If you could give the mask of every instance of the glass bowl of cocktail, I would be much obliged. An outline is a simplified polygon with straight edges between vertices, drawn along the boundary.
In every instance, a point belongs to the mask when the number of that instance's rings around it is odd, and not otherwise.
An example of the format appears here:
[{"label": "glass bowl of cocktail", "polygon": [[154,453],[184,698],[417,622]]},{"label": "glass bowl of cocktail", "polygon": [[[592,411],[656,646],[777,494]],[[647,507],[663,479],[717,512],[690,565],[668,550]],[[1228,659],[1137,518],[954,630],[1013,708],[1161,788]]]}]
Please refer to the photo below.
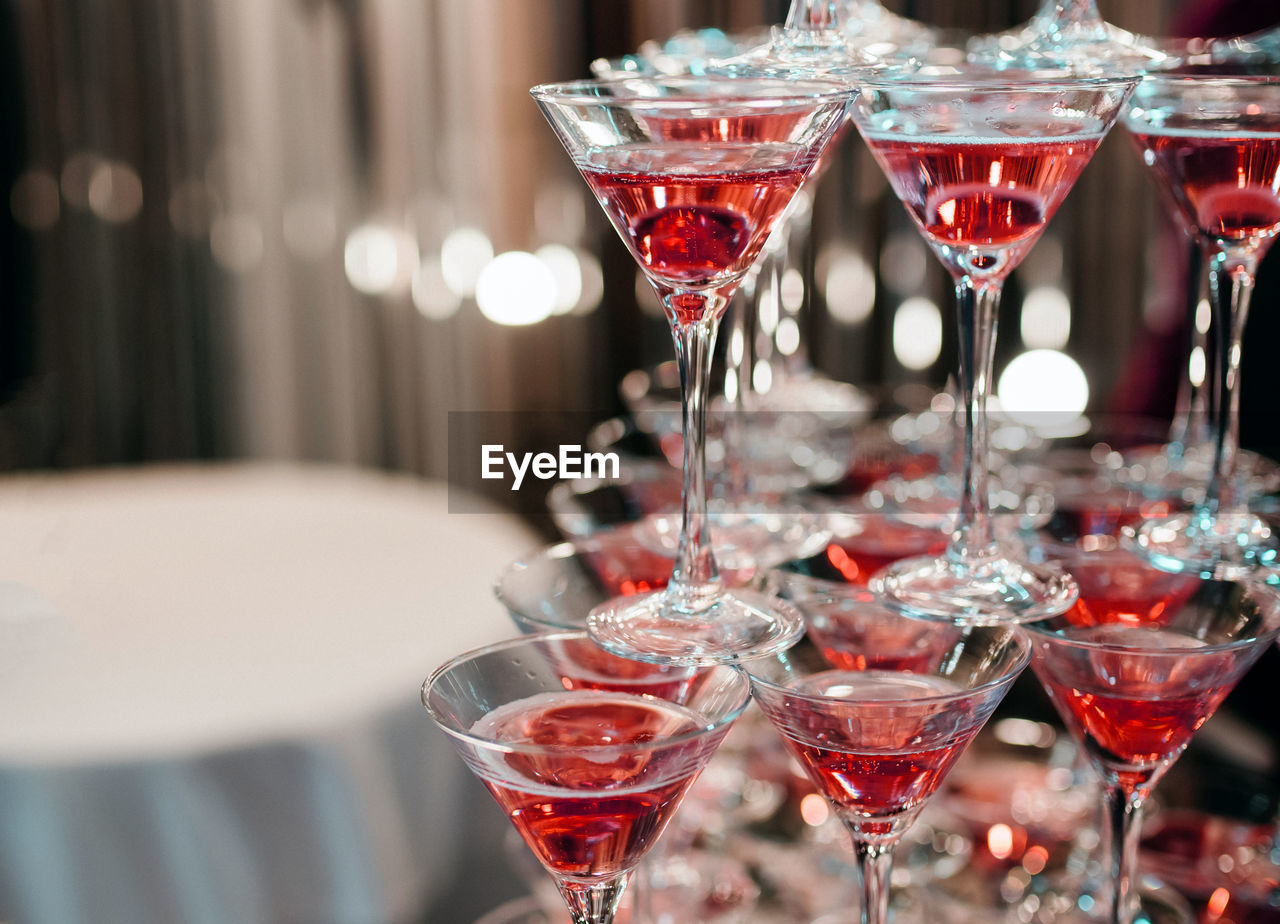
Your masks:
[{"label": "glass bowl of cocktail", "polygon": [[605,653],[582,632],[529,635],[460,655],[435,670],[424,684],[422,698],[429,714],[506,813],[530,849],[554,879],[576,924],[610,924],[632,871],[667,827],[679,804],[750,699],[749,681],[742,672],[728,664],[699,668],[678,684],[652,664],[653,682],[646,685],[638,674],[647,665]]},{"label": "glass bowl of cocktail", "polygon": [[937,790],[949,770],[993,712],[1029,658],[1029,645],[1017,628],[946,625],[905,617],[863,589],[813,584],[810,594],[795,586],[795,601],[809,620],[813,645],[803,644],[780,654],[743,663],[752,680],[754,697],[796,761],[851,834],[861,881],[863,924],[884,924],[887,917],[893,849]]},{"label": "glass bowl of cocktail", "polygon": [[735,290],[758,257],[767,238],[844,119],[853,90],[835,81],[721,78],[633,79],[540,85],[530,92],[658,295],[671,327],[683,384],[683,482],[680,538],[669,585],[658,593],[603,604],[588,623],[594,639],[616,653],[640,659],[704,663],[762,655],[788,648],[802,633],[802,620],[794,608],[772,598],[724,588],[712,549],[706,491],[705,420],[711,358],[718,325]]},{"label": "glass bowl of cocktail", "polygon": [[[1065,892],[1087,894],[1106,920],[1119,924],[1156,919],[1161,912],[1175,919],[1177,910],[1160,912],[1157,896],[1142,896],[1136,864],[1142,810],[1154,787],[1254,662],[1280,633],[1280,594],[1260,581],[1215,579],[1196,573],[1168,573],[1128,548],[1115,536],[1092,534],[1064,543],[1044,534],[1033,553],[1074,572],[1079,586],[1079,600],[1068,612],[1024,627],[1032,646],[1031,667],[1102,783],[1106,840],[1103,884],[1068,882]],[[1061,917],[1063,921],[1091,919],[1087,913]]]}]

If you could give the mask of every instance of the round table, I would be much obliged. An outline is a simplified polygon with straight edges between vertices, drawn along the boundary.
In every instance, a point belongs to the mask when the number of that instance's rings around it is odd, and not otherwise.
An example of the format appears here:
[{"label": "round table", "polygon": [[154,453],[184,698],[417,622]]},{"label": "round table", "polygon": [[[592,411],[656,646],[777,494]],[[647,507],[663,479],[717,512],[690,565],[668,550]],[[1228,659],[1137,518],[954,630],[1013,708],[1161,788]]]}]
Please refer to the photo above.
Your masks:
[{"label": "round table", "polygon": [[248,464],[145,468],[9,477],[0,484],[0,920],[49,924],[213,924],[271,922],[370,924],[413,920],[453,874],[451,840],[465,834],[465,768],[417,703],[420,684],[430,669],[457,652],[515,633],[490,591],[498,568],[538,543],[535,535],[515,518],[466,499],[452,514],[445,485],[348,468]]}]

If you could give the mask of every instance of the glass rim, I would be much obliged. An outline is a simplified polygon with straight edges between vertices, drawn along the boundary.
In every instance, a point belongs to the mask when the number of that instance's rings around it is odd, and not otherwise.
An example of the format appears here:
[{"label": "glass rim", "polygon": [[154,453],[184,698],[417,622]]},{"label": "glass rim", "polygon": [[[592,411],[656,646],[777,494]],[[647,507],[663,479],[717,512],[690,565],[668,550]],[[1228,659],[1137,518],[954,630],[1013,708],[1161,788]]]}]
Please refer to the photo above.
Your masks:
[{"label": "glass rim", "polygon": [[[595,644],[586,630],[560,630],[517,636],[466,651],[454,656],[433,670],[421,685],[420,699],[429,716],[440,729],[452,737],[489,751],[513,754],[543,754],[553,750],[558,753],[598,753],[603,746],[559,746],[551,747],[523,742],[500,742],[459,728],[440,714],[430,701],[430,694],[444,676],[453,670],[480,657],[525,646],[566,641],[585,641]],[[629,752],[652,752],[698,739],[728,726],[742,714],[751,702],[751,684],[744,671],[735,664],[724,663],[702,667],[672,665],[670,669],[689,672],[691,676],[698,671],[727,671],[744,679],[744,690],[740,702],[721,716],[687,732],[657,740],[615,746],[624,747]],[[650,693],[632,694],[658,702],[675,702]],[[656,670],[664,666],[656,663],[646,665]]]},{"label": "glass rim", "polygon": [[[1068,638],[1057,634],[1049,625],[1062,618],[1062,614],[1041,620],[1022,624],[1022,628],[1037,639],[1043,639],[1057,646],[1090,651],[1164,658],[1184,658],[1193,655],[1224,653],[1262,643],[1264,647],[1280,638],[1280,591],[1269,585],[1253,579],[1230,582],[1247,588],[1251,597],[1258,592],[1271,598],[1272,613],[1269,622],[1264,618],[1265,629],[1244,637],[1191,649],[1126,645],[1118,642],[1094,641]],[[1212,580],[1188,575],[1199,581]],[[1119,623],[1104,623],[1103,625],[1124,625]]]},{"label": "glass rim", "polygon": [[1241,87],[1251,87],[1275,85],[1280,86],[1280,74],[1202,74],[1153,72],[1142,76],[1138,86],[1160,84],[1175,85]]},{"label": "glass rim", "polygon": [[[990,630],[1003,629],[1018,647],[1018,654],[1012,663],[995,678],[953,693],[943,693],[910,699],[910,703],[932,704],[956,702],[1005,684],[1012,683],[1030,663],[1033,654],[1031,641],[1019,626],[983,625],[965,626],[952,623],[935,623],[939,629],[949,626],[961,628]],[[840,700],[834,697],[805,693],[757,674],[752,666],[763,661],[777,663],[778,656],[768,659],[744,660],[739,667],[749,676],[753,687],[757,684],[814,702],[840,701],[855,704],[861,701],[854,699]],[[938,676],[942,675],[905,671],[888,671],[909,676]],[[883,700],[874,702],[902,704],[902,700]],[[833,665],[829,668],[835,672],[841,670]],[[846,673],[862,673],[859,671],[850,671]],[[914,620],[926,624],[925,620]],[[815,671],[805,676],[819,673]]]},{"label": "glass rim", "polygon": [[978,90],[984,93],[998,92],[1084,90],[1113,87],[1136,86],[1142,79],[1141,75],[1118,74],[1108,75],[1074,76],[1067,72],[1050,71],[995,71],[949,75],[924,74],[919,71],[904,71],[898,74],[883,71],[873,72],[867,78],[856,81],[857,88],[875,90],[909,89],[915,92],[931,92],[952,93]]},{"label": "glass rim", "polygon": [[[850,100],[856,93],[856,88],[843,81],[816,76],[794,79],[775,77],[746,77],[708,74],[698,76],[632,75],[604,78],[585,78],[568,81],[537,84],[527,92],[538,102],[578,105],[609,106],[639,103],[651,104],[656,107],[683,108],[711,101],[722,104],[759,105],[799,102]],[[718,92],[706,95],[655,96],[639,92],[624,92],[628,85],[690,89],[701,87],[738,88],[738,92]],[[778,92],[752,94],[746,89],[751,85],[767,87]],[[604,89],[624,91],[605,94],[595,92]]]},{"label": "glass rim", "polygon": [[[503,590],[512,575],[523,573],[529,570],[537,563],[547,561],[554,562],[572,558],[580,551],[578,539],[568,539],[535,548],[507,562],[499,571],[492,584],[492,591],[498,602],[512,612],[517,612],[517,608],[512,604],[510,595]],[[525,618],[525,614],[520,611],[520,617]]]}]

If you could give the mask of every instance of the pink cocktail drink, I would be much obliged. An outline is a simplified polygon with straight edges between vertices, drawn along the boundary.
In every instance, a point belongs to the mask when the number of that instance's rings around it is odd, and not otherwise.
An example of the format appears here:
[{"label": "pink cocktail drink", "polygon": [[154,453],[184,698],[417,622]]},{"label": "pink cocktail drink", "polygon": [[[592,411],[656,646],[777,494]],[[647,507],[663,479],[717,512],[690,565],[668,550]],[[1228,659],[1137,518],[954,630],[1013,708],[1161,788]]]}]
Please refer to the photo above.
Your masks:
[{"label": "pink cocktail drink", "polygon": [[1046,545],[1046,552],[1075,573],[1081,589],[1080,601],[1068,613],[1028,626],[1033,648],[1032,667],[1070,731],[1080,743],[1105,786],[1111,845],[1110,921],[1125,924],[1137,914],[1137,893],[1133,875],[1141,809],[1153,787],[1280,630],[1280,594],[1262,583],[1220,581],[1195,575],[1167,573],[1115,542],[1102,542],[1094,535],[1072,545]]},{"label": "pink cocktail drink", "polygon": [[475,770],[540,861],[556,875],[583,880],[608,879],[633,868],[662,832],[703,764],[700,749],[719,743],[695,738],[683,746],[655,751],[653,743],[689,736],[707,723],[702,716],[675,704],[636,694],[592,691],[588,689],[541,695],[504,705],[475,723],[471,732],[501,745],[534,745],[533,751],[514,750]]},{"label": "pink cocktail drink", "polygon": [[893,187],[927,237],[938,244],[982,248],[1010,248],[1009,258],[1015,262],[1042,232],[1048,219],[1056,212],[1103,138],[1103,134],[1069,134],[1064,138],[1047,137],[1023,140],[1017,138],[945,136],[904,139],[898,136],[866,133],[866,140]]},{"label": "pink cocktail drink", "polygon": [[1158,130],[1138,130],[1131,133],[1145,161],[1190,225],[1207,239],[1247,240],[1259,237],[1270,239],[1280,227],[1280,194],[1275,185],[1280,175],[1280,113],[1259,113],[1252,119],[1214,131],[1212,126],[1175,118],[1164,123]]},{"label": "pink cocktail drink", "polygon": [[[1193,735],[1215,711],[1235,683],[1234,660],[1226,655],[1200,652],[1206,643],[1175,631],[1115,624],[1066,628],[1060,633],[1064,642],[1085,646],[1097,652],[1086,662],[1074,657],[1056,657],[1051,647],[1036,661],[1036,673],[1074,735],[1086,744],[1086,750],[1115,769],[1122,782],[1140,785],[1150,780],[1155,769],[1172,762],[1185,748]],[[1186,656],[1179,660],[1170,659],[1166,653],[1181,650]],[[1139,649],[1160,649],[1159,656],[1144,656]]]},{"label": "pink cocktail drink", "polygon": [[[669,142],[661,145],[617,146],[588,154],[581,171],[640,266],[660,284],[675,288],[715,286],[742,275],[755,262],[771,229],[806,177],[808,166],[797,146],[741,143],[709,145],[685,142]],[[697,323],[709,304],[704,297],[680,298],[674,306],[682,323]],[[720,311],[725,306],[711,302]]]},{"label": "pink cocktail drink", "polygon": [[[958,627],[908,619],[882,606],[857,600],[865,620],[880,622],[881,630],[860,629],[865,648],[798,647],[776,658],[746,663],[756,700],[818,792],[825,796],[852,836],[863,886],[863,921],[871,924],[885,921],[893,848],[991,714],[1028,660],[1029,646],[1016,630],[997,627]],[[797,593],[792,598],[813,625],[821,619],[814,606],[829,607],[832,599]],[[919,629],[936,633],[938,643],[929,657],[920,657]],[[845,665],[866,664],[866,670],[832,666],[832,660]],[[850,587],[851,595],[866,594]]]},{"label": "pink cocktail drink", "polygon": [[807,637],[818,649],[827,663],[838,671],[851,672],[877,671],[929,675],[936,672],[941,661],[961,637],[962,631],[956,627],[942,626],[928,621],[905,618],[885,605],[882,600],[856,582],[843,584],[779,568],[770,574],[770,581],[779,593],[796,604],[805,618]]},{"label": "pink cocktail drink", "polygon": [[534,634],[461,655],[436,670],[423,686],[423,703],[469,767],[487,787],[530,849],[553,877],[576,924],[611,924],[631,872],[661,835],[684,796],[749,700],[750,684],[740,672],[727,666],[674,670],[622,659],[595,648],[585,632]]},{"label": "pink cocktail drink", "polygon": [[[786,711],[764,707],[788,746],[812,781],[841,817],[853,820],[862,836],[885,836],[901,830],[901,817],[914,814],[929,798],[981,726],[986,716],[952,704],[962,688],[946,679],[902,671],[869,669],[826,671],[798,681],[789,688],[795,695]],[[934,700],[932,709],[919,700]]]}]

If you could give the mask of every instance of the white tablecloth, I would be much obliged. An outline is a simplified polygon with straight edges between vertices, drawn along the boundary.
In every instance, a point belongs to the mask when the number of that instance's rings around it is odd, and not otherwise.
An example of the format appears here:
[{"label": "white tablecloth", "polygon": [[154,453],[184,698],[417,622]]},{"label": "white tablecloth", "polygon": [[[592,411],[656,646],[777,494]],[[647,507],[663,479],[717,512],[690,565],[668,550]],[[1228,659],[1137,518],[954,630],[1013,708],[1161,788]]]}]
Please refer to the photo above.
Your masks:
[{"label": "white tablecloth", "polygon": [[444,486],[348,469],[286,466],[200,466],[0,479],[0,920],[17,924],[244,924],[263,922],[367,924],[412,920],[452,876],[450,841],[465,825],[458,793],[467,772],[418,704],[418,686],[431,668],[456,652],[515,633],[490,591],[500,565],[537,543],[528,529],[504,514],[449,514]]}]

